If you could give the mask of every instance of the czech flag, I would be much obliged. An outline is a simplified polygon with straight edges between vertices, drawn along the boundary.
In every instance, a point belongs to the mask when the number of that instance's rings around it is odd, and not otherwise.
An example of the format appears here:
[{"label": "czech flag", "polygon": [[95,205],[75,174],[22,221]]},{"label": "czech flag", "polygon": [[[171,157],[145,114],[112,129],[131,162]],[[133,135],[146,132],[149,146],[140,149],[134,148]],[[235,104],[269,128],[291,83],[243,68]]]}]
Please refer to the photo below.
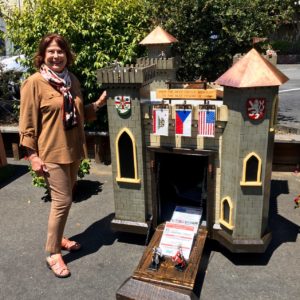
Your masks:
[{"label": "czech flag", "polygon": [[175,131],[177,135],[186,136],[190,137],[191,135],[192,115],[192,109],[176,109],[176,122],[175,120],[176,129]]}]

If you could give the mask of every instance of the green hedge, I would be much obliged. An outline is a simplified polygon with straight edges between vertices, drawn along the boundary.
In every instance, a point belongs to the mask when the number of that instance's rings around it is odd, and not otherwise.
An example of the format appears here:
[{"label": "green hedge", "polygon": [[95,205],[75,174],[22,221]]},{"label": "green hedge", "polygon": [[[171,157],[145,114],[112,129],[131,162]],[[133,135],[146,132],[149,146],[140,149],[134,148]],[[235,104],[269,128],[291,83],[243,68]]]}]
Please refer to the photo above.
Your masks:
[{"label": "green hedge", "polygon": [[278,55],[281,55],[298,54],[299,56],[300,52],[300,40],[293,42],[285,40],[280,40],[276,41],[272,41],[271,44],[273,48],[273,49],[277,51]]}]

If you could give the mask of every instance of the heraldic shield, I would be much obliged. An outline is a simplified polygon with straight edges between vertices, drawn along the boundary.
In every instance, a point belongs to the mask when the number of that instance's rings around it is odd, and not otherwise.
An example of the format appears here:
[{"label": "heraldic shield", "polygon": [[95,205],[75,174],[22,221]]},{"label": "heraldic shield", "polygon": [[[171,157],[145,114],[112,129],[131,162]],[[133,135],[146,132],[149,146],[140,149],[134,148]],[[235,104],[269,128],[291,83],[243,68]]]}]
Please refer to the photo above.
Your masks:
[{"label": "heraldic shield", "polygon": [[249,98],[247,101],[247,114],[250,120],[259,120],[263,118],[265,114],[266,108],[266,99],[264,98]]},{"label": "heraldic shield", "polygon": [[130,96],[115,96],[115,106],[117,111],[119,115],[127,115],[131,110],[131,100]]}]

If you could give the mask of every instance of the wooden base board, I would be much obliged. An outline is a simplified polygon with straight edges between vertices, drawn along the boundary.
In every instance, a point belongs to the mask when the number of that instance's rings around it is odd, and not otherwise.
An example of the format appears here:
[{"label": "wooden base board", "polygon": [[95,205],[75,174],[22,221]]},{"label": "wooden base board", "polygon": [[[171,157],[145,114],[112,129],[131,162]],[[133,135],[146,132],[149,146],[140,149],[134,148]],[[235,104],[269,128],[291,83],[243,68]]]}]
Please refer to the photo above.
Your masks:
[{"label": "wooden base board", "polygon": [[172,289],[158,284],[154,284],[147,282],[141,281],[133,278],[129,278],[118,290],[116,295],[116,299],[121,300],[131,300],[135,299],[146,300],[155,300],[159,299],[161,300],[165,299],[174,300],[189,300],[200,299],[190,290],[182,289],[173,287]]},{"label": "wooden base board", "polygon": [[160,225],[156,230],[137,267],[133,274],[118,290],[116,295],[117,299],[153,300],[162,299],[168,299],[172,300],[181,299],[197,299],[193,291],[194,289],[196,278],[199,268],[202,254],[207,234],[207,230],[204,228],[200,228],[195,238],[194,244],[186,268],[181,272],[176,269],[170,257],[166,257],[161,263],[157,271],[150,270],[149,266],[151,262],[153,248],[158,246],[164,229],[164,225]]}]

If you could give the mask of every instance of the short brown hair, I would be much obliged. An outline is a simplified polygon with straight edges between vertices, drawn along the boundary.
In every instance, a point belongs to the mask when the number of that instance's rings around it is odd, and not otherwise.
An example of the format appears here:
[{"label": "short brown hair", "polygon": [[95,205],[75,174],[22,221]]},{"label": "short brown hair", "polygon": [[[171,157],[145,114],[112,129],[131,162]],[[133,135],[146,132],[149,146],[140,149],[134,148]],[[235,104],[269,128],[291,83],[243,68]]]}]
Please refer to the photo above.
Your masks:
[{"label": "short brown hair", "polygon": [[34,63],[35,67],[39,69],[44,62],[45,55],[47,47],[50,45],[52,41],[55,41],[62,50],[65,51],[67,59],[67,63],[66,65],[67,67],[71,65],[74,61],[74,55],[72,52],[68,42],[64,37],[58,34],[54,33],[50,33],[50,34],[45,35],[41,40],[39,44],[38,49],[35,55],[34,56]]}]

